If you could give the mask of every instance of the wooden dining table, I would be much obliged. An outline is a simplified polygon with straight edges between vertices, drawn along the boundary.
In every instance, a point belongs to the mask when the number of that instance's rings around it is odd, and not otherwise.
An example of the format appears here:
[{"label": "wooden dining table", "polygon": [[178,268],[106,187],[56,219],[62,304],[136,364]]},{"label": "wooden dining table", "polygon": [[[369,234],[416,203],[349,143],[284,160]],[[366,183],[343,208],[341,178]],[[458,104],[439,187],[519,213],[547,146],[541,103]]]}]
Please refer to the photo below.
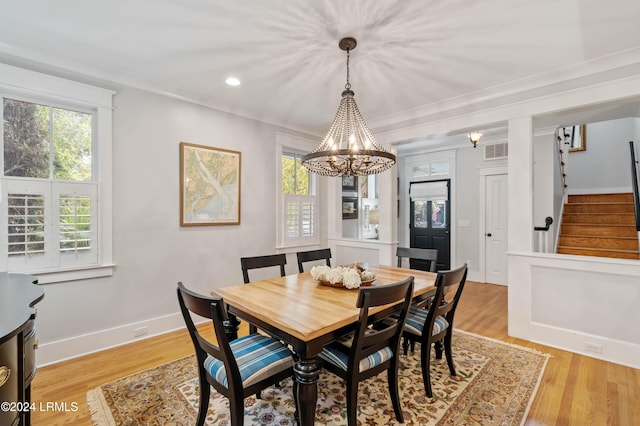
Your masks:
[{"label": "wooden dining table", "polygon": [[[349,290],[343,287],[327,286],[312,278],[309,272],[215,289],[213,293],[221,296],[229,308],[229,312],[232,316],[232,324],[228,329],[231,338],[237,337],[237,325],[233,324],[233,318],[238,317],[256,325],[269,334],[290,345],[295,353],[294,373],[297,389],[299,424],[305,426],[314,424],[317,396],[317,384],[321,368],[318,356],[323,346],[354,330],[358,320],[359,310],[356,306],[358,289]],[[366,267],[377,276],[372,286],[379,286],[398,282],[410,276],[414,276],[414,299],[429,298],[435,291],[435,273],[396,267],[379,265]],[[376,315],[383,316],[391,313],[393,305],[370,310]]]}]

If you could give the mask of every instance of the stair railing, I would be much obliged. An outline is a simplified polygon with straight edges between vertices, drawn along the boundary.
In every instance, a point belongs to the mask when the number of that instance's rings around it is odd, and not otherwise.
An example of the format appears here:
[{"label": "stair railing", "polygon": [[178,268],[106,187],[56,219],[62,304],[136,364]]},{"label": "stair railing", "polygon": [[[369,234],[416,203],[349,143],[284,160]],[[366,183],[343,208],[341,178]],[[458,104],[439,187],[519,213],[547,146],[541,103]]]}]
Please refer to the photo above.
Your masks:
[{"label": "stair railing", "polygon": [[534,231],[536,231],[536,242],[537,246],[535,251],[545,253],[549,253],[548,233],[550,226],[553,222],[553,218],[549,216],[545,218],[545,227],[534,227]]},{"label": "stair railing", "polygon": [[565,150],[562,148],[566,148],[567,152],[570,145],[571,141],[566,139],[571,136],[565,132],[563,128],[558,128],[556,132],[557,144],[557,149],[559,157],[560,174],[562,182],[563,193],[566,197],[567,187],[567,176],[565,170]]},{"label": "stair railing", "polygon": [[631,164],[631,168],[632,184],[634,201],[635,211],[635,215],[636,229],[640,234],[640,196],[639,191],[638,168],[638,162],[635,156],[634,142],[630,140],[629,144],[630,148]]}]

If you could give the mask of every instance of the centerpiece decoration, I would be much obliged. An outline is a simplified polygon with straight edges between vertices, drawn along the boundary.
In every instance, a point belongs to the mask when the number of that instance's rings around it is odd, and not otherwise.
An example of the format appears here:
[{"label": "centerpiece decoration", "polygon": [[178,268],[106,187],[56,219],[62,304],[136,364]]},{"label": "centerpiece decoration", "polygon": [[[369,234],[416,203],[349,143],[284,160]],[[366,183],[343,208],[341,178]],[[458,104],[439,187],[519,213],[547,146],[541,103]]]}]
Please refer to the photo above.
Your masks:
[{"label": "centerpiece decoration", "polygon": [[371,285],[376,278],[374,273],[366,270],[357,265],[331,267],[323,265],[313,267],[310,272],[311,276],[322,284],[335,287],[344,287],[348,289],[354,289],[363,286]]}]

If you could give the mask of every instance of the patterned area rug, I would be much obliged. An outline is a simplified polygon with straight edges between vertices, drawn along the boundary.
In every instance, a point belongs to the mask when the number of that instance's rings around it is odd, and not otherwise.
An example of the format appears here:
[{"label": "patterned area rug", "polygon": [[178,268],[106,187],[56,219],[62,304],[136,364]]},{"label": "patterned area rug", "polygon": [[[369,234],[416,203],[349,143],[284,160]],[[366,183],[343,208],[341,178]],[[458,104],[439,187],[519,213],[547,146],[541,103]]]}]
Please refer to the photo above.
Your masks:
[{"label": "patterned area rug", "polygon": [[[431,361],[431,378],[434,398],[427,398],[423,388],[418,344],[414,353],[402,358],[399,386],[405,421],[409,425],[454,425],[487,424],[516,425],[524,423],[549,356],[523,347],[509,344],[456,330],[453,340],[453,350],[457,376],[450,376],[445,359]],[[108,383],[88,392],[87,397],[94,425],[191,425],[195,423],[199,393],[195,357],[191,356]],[[251,396],[245,400],[245,425],[293,425],[295,405],[292,396],[292,381],[287,379],[280,388],[269,388],[262,392],[262,400]],[[358,420],[361,425],[397,425],[387,390],[386,373],[359,384]],[[341,379],[323,370],[319,380],[316,425],[346,425],[345,387]],[[207,420],[207,425],[229,425],[230,421],[227,400],[212,389]]]}]

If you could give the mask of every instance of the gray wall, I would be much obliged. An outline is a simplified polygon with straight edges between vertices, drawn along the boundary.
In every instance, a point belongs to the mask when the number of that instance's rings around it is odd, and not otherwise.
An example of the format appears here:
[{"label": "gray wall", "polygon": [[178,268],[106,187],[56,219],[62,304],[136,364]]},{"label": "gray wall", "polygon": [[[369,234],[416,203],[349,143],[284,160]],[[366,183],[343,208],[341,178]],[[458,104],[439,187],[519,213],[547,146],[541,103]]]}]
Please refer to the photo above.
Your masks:
[{"label": "gray wall", "polygon": [[479,195],[480,179],[478,168],[482,166],[493,165],[496,161],[483,161],[483,147],[479,145],[475,149],[471,146],[463,148],[457,150],[456,159],[456,198],[452,201],[456,214],[456,223],[452,223],[452,233],[455,237],[457,250],[456,257],[458,266],[466,261],[469,271],[479,271],[479,261],[480,241],[479,237],[480,227],[478,211],[479,207]]},{"label": "gray wall", "polygon": [[567,175],[568,193],[598,193],[631,191],[630,160],[628,142],[634,139],[636,133],[638,118],[625,118],[621,119],[586,124],[586,151],[569,152]]},{"label": "gray wall", "polygon": [[[181,280],[193,290],[206,294],[219,287],[242,282],[239,257],[274,253],[276,245],[276,163],[275,146],[277,127],[181,101],[126,87],[114,97],[113,132],[113,257],[117,266],[112,277],[45,285],[45,299],[38,306],[38,335],[41,345],[38,361],[42,364],[96,350],[133,339],[133,329],[146,325],[149,336],[182,326],[175,291],[177,281]],[[179,145],[180,141],[236,150],[242,152],[241,199],[241,225],[179,227]],[[291,255],[286,270],[290,273],[298,272],[295,261]]]}]

